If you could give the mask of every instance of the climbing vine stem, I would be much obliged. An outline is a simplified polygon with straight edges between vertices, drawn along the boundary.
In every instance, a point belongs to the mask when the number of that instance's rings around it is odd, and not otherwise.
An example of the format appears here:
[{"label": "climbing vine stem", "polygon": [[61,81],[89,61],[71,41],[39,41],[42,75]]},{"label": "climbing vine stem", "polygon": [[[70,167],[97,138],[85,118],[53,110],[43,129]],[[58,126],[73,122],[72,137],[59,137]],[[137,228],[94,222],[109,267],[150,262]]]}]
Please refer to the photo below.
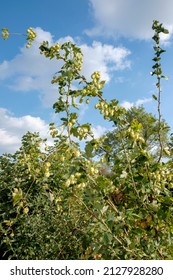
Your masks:
[{"label": "climbing vine stem", "polygon": [[161,65],[161,54],[166,51],[160,47],[160,35],[161,33],[165,34],[169,34],[169,31],[163,27],[163,24],[161,24],[156,20],[154,20],[153,23],[152,28],[154,31],[154,36],[151,38],[154,40],[155,44],[153,48],[155,52],[154,59],[153,57],[154,64],[152,67],[153,71],[151,73],[152,76],[155,75],[157,79],[156,85],[157,89],[157,96],[153,95],[155,94],[152,95],[153,99],[157,101],[158,121],[158,138],[160,149],[159,153],[158,162],[160,162],[163,154],[163,146],[161,134],[161,129],[162,131],[161,124],[161,79],[168,79],[167,76],[163,75]]}]

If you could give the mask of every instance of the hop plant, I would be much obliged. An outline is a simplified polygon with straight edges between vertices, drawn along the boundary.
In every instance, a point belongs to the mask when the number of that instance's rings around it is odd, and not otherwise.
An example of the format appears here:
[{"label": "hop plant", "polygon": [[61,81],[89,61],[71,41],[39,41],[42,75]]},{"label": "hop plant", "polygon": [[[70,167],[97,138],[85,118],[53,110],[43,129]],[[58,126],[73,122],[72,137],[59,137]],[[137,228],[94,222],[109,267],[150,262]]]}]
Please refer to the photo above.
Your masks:
[{"label": "hop plant", "polygon": [[4,40],[6,40],[9,36],[10,35],[8,29],[6,28],[2,28],[2,33],[1,34]]},{"label": "hop plant", "polygon": [[36,37],[36,34],[31,27],[28,29],[27,30],[27,38],[28,44],[27,42],[26,48],[30,48],[30,46],[31,46],[33,42]]}]

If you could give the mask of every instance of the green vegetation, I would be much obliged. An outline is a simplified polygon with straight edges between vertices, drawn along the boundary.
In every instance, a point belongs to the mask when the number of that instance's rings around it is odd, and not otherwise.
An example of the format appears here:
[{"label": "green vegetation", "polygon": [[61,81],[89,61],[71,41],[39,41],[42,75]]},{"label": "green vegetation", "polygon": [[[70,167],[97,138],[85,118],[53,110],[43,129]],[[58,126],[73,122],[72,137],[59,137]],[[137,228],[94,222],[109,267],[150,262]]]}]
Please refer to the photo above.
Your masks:
[{"label": "green vegetation", "polygon": [[[173,149],[172,140],[169,135],[169,128],[166,123],[161,117],[161,91],[160,86],[161,80],[167,78],[162,74],[161,63],[161,55],[164,51],[160,46],[160,33],[168,33],[158,21],[154,21],[152,27],[154,31],[153,39],[155,43],[154,47],[155,55],[152,75],[156,75],[158,95],[152,95],[158,106],[158,118],[146,113],[143,108],[133,108],[128,111],[121,107],[117,100],[105,101],[102,91],[105,81],[101,80],[99,71],[94,72],[89,82],[81,73],[83,56],[81,50],[74,44],[70,42],[49,46],[48,42],[43,42],[40,47],[41,54],[47,58],[61,60],[62,64],[61,70],[53,77],[52,83],[56,85],[59,93],[58,98],[53,106],[55,113],[60,114],[62,125],[58,129],[54,123],[50,123],[50,133],[54,141],[54,146],[47,146],[47,139],[41,139],[37,133],[28,133],[23,136],[21,148],[14,154],[3,154],[0,158],[0,249],[1,259],[126,259],[173,259]],[[107,134],[99,139],[95,139],[92,131],[92,127],[90,123],[81,124],[78,120],[78,102],[88,104],[91,98],[96,99],[95,109],[99,110],[104,119],[111,121],[115,128],[113,132]],[[31,27],[27,32],[27,48],[31,45],[36,35]],[[88,138],[89,135],[91,140],[86,142],[85,151],[81,151],[78,141]],[[6,27],[2,31],[3,38],[7,39],[10,34]],[[75,81],[79,86],[77,90],[72,89]]]}]

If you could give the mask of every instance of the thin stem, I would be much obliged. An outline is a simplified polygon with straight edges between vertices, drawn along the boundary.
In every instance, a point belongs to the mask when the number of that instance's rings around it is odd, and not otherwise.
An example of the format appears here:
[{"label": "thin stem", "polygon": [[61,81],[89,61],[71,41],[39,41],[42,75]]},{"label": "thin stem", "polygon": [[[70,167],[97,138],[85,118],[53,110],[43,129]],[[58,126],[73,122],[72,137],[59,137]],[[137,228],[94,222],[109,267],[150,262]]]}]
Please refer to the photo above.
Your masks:
[{"label": "thin stem", "polygon": [[[122,146],[124,151],[127,164],[129,169],[129,173],[130,173],[133,186],[134,189],[136,193],[138,198],[140,198],[139,194],[136,188],[136,184],[134,180],[134,177],[132,169],[131,163],[129,159],[127,151],[122,138],[121,139]],[[118,127],[119,131],[121,132],[119,125]]]},{"label": "thin stem", "polygon": [[[90,214],[90,215],[103,225],[104,225],[107,231],[112,235],[113,239],[117,241],[122,247],[126,252],[128,252],[132,253],[136,255],[133,250],[128,249],[124,246],[122,242],[118,237],[113,234],[111,230],[108,226],[103,219],[101,219],[95,215],[91,209],[89,209],[87,205],[76,195],[74,195],[78,200],[86,209]],[[123,241],[125,242],[124,239]]]},{"label": "thin stem", "polygon": [[25,34],[13,32],[14,33],[9,33],[10,37],[12,35],[24,36],[27,37],[27,35]]},{"label": "thin stem", "polygon": [[90,215],[105,226],[105,227],[113,237],[119,244],[123,245],[121,241],[120,239],[119,241],[119,238],[112,234],[112,232],[108,226],[103,220],[96,216],[92,210],[88,208],[88,206],[80,199],[79,198],[77,195],[74,195],[86,209],[90,214]]},{"label": "thin stem", "polygon": [[162,70],[160,61],[161,59],[161,54],[166,51],[164,50],[160,47],[160,33],[167,34],[169,34],[169,31],[162,26],[156,19],[153,23],[152,29],[155,31],[154,35],[152,38],[155,42],[155,46],[153,47],[155,51],[155,56],[152,60],[156,62],[155,63],[152,67],[154,71],[150,73],[153,75],[156,75],[157,79],[156,88],[157,86],[158,91],[158,95],[157,99],[154,95],[154,99],[157,100],[158,104],[157,108],[158,112],[158,139],[160,148],[158,160],[158,164],[160,162],[162,157],[163,151],[163,145],[161,137],[161,112],[160,108],[161,104],[161,79],[166,78],[168,78],[162,74]]},{"label": "thin stem", "polygon": [[157,107],[158,111],[158,136],[160,148],[159,158],[158,159],[158,163],[159,163],[162,157],[163,149],[162,141],[161,136],[161,111],[160,107],[161,103],[161,90],[160,81],[160,77],[157,77],[158,81],[157,86],[158,84],[158,109]]},{"label": "thin stem", "polygon": [[69,117],[70,119],[69,114],[70,116],[69,107],[69,99],[70,87],[70,83],[69,81],[66,97],[66,107],[67,121],[67,130],[69,142],[71,145],[72,139],[71,141],[71,136],[69,122]]}]

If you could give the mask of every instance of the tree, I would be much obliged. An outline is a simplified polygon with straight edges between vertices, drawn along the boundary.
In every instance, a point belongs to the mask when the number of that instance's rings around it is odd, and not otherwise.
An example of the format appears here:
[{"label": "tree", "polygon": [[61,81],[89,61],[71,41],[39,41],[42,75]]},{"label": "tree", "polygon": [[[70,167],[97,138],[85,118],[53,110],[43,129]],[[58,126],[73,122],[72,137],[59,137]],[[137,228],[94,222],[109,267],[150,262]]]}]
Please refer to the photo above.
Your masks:
[{"label": "tree", "polygon": [[[159,155],[159,150],[158,127],[158,123],[157,118],[150,113],[145,112],[144,108],[142,107],[133,107],[126,111],[124,115],[124,119],[126,123],[126,129],[128,129],[135,124],[135,122],[139,123],[141,127],[141,136],[144,140],[144,142],[146,145],[146,150],[152,154],[155,158],[156,159],[158,159]],[[103,146],[98,150],[97,155],[107,155],[109,158],[110,163],[113,165],[112,159],[113,160],[114,160],[118,154],[119,152],[120,154],[123,149],[123,148],[120,143],[118,135],[119,133],[117,129],[116,124],[114,130],[107,133],[104,137]],[[169,138],[169,127],[166,122],[163,120],[161,122],[161,138],[165,148],[168,146]],[[130,140],[130,145],[132,145],[132,143]],[[106,152],[106,147],[108,147],[108,149]]]}]

